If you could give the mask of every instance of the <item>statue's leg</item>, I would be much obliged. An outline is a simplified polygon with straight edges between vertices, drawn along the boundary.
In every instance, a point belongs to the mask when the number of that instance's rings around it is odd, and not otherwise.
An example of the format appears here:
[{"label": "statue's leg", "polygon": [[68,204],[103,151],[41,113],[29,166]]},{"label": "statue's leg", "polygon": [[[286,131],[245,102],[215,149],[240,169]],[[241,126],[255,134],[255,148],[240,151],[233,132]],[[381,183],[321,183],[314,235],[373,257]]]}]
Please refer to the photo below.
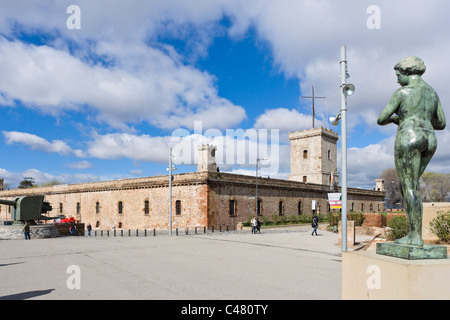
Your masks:
[{"label": "statue's leg", "polygon": [[408,141],[414,142],[410,144],[406,143],[401,144],[396,141],[395,156],[395,163],[397,172],[401,186],[401,192],[404,204],[407,211],[407,218],[410,231],[406,237],[397,240],[394,242],[415,245],[423,245],[422,232],[422,202],[419,187],[419,181],[421,173],[422,155],[419,147],[418,141],[413,139],[409,140],[403,139],[403,142]]}]

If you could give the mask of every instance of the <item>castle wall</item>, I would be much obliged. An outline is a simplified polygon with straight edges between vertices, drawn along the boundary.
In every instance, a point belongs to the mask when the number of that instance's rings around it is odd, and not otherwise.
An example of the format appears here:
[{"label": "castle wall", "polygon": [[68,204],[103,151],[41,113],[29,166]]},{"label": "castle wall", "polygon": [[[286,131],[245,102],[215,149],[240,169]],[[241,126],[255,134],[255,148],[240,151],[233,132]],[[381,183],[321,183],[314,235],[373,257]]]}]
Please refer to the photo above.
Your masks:
[{"label": "castle wall", "polygon": [[[153,177],[57,186],[40,188],[20,189],[0,191],[0,199],[13,199],[18,196],[44,194],[54,209],[47,214],[52,217],[62,213],[67,217],[71,216],[86,225],[90,223],[94,229],[163,229],[167,230],[169,223],[169,197],[168,176]],[[245,222],[255,215],[255,177],[235,174],[203,172],[174,175],[172,186],[172,228],[208,227],[223,228],[236,226],[240,222]],[[288,217],[292,215],[312,215],[312,200],[318,200],[318,214],[327,215],[329,211],[327,194],[330,190],[328,186],[323,185],[268,178],[258,178],[258,197],[261,201],[261,215],[270,220],[273,214]],[[348,188],[348,211],[383,211],[384,192]],[[3,219],[8,206],[0,205],[0,215]],[[230,210],[230,201],[234,201],[234,210]],[[148,201],[148,211],[146,211],[146,201]],[[121,214],[119,211],[121,201]],[[176,205],[180,200],[180,206]]]},{"label": "castle wall", "polygon": [[[169,207],[168,176],[144,178],[68,185],[63,185],[41,188],[19,189],[4,191],[0,191],[0,198],[13,200],[15,197],[40,194],[44,194],[54,209],[47,214],[53,216],[61,214],[92,225],[93,228],[104,229],[118,228],[131,229],[168,229],[169,221]],[[174,175],[172,185],[172,229],[207,225],[207,187],[205,177],[199,173]],[[0,214],[4,220],[8,206],[1,204]],[[180,201],[180,210],[177,210],[177,201]],[[146,201],[148,201],[148,210],[146,210]]]}]

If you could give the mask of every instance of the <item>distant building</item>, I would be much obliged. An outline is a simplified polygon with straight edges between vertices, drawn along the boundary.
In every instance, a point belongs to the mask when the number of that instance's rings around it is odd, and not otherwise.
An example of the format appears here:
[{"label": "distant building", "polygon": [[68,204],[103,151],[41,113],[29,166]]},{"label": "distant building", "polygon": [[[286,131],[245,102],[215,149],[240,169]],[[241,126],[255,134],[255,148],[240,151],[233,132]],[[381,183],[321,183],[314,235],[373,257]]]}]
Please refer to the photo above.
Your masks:
[{"label": "distant building", "polygon": [[[18,196],[44,194],[53,207],[50,216],[60,215],[71,216],[84,223],[90,223],[95,228],[104,229],[115,228],[134,229],[138,228],[157,229],[168,229],[169,221],[169,176],[159,176],[108,181],[0,191],[0,199],[13,199]],[[258,214],[270,220],[273,216],[310,215],[312,211],[312,200],[318,201],[317,212],[321,215],[326,215],[330,212],[327,193],[340,191],[337,185],[337,154],[336,150],[337,134],[331,130],[320,128],[291,134],[291,174],[289,180],[258,177]],[[215,158],[216,146],[204,145],[198,148],[199,156],[197,172],[174,175],[172,183],[172,198],[173,228],[214,227],[231,227],[246,221],[256,213],[255,189],[255,177],[221,172],[217,168]],[[348,188],[348,211],[383,211],[385,192],[381,190],[368,190]],[[0,217],[4,217],[10,209],[7,205],[0,205]]]}]

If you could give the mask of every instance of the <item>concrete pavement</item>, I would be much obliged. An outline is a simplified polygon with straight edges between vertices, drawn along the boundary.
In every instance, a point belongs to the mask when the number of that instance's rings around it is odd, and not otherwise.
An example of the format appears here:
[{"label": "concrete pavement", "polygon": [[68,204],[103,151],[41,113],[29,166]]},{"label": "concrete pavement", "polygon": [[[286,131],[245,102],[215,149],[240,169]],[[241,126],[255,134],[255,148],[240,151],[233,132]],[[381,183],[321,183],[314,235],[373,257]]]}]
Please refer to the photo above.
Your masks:
[{"label": "concrete pavement", "polygon": [[161,299],[208,300],[219,299],[247,300],[336,299],[341,299],[341,255],[337,233],[319,231],[319,236],[311,236],[311,228],[305,226],[278,229],[263,229],[259,235],[248,232],[217,232],[205,234],[176,236],[118,237],[64,237],[51,239],[13,240],[0,240],[0,299],[77,299]]}]

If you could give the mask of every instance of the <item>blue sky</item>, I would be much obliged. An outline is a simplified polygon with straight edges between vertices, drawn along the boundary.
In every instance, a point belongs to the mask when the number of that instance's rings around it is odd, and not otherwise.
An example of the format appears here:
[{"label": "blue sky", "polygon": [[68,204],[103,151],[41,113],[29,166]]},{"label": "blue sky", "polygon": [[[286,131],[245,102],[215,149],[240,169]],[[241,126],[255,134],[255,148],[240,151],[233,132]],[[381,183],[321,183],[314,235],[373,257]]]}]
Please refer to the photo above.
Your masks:
[{"label": "blue sky", "polygon": [[[340,126],[334,127],[325,120],[339,111],[339,59],[341,44],[347,45],[349,81],[355,84],[356,92],[348,101],[349,185],[371,189],[382,170],[393,166],[393,140],[396,128],[392,126],[378,127],[375,120],[398,85],[393,68],[398,61],[411,54],[422,57],[427,67],[424,77],[437,91],[447,116],[450,112],[450,94],[447,90],[450,41],[447,31],[450,24],[445,14],[450,6],[445,0],[423,1],[414,0],[384,1],[344,1],[346,5],[336,1],[195,0],[99,1],[22,1],[4,0],[0,5],[0,107],[3,113],[1,119],[0,151],[3,156],[0,165],[0,174],[8,185],[15,186],[25,177],[32,176],[38,184],[53,181],[72,183],[166,174],[169,147],[173,133],[183,131],[187,136],[184,142],[195,146],[202,137],[195,134],[195,123],[201,122],[203,135],[208,129],[225,134],[226,130],[238,130],[279,132],[278,142],[270,161],[262,164],[261,174],[287,179],[289,172],[288,132],[311,128],[311,99],[300,99],[300,95],[310,95],[313,82],[317,94],[327,98],[316,100],[316,127],[322,125],[340,132]],[[449,151],[443,147],[450,142],[450,136],[447,129],[438,133],[438,150],[427,170],[444,173],[450,172]],[[236,161],[221,165],[224,171],[254,175],[254,167],[248,154],[248,161],[241,166]],[[178,159],[178,172],[196,171],[193,159]],[[372,5],[379,9],[376,29],[370,27],[373,12],[367,9]],[[80,18],[80,29],[68,29],[67,19]],[[66,11],[70,5],[77,5],[81,12],[76,17]],[[221,151],[230,147],[214,139]]]}]

